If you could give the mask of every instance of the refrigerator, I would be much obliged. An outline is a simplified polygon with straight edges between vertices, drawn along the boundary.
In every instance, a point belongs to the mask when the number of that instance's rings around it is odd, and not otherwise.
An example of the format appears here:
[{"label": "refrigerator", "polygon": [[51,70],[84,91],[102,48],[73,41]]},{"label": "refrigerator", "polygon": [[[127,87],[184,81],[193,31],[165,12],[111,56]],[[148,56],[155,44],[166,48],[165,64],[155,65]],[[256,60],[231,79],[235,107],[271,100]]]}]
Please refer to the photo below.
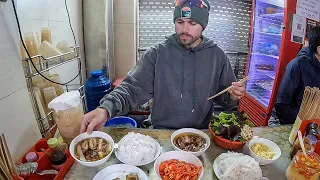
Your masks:
[{"label": "refrigerator", "polygon": [[251,23],[249,41],[249,49],[246,66],[246,75],[250,76],[249,80],[246,84],[246,93],[239,103],[239,111],[244,111],[249,116],[249,120],[256,126],[264,126],[268,125],[268,121],[271,116],[276,99],[277,91],[282,79],[287,64],[292,60],[293,60],[303,45],[291,42],[291,28],[293,16],[296,10],[296,0],[252,0],[252,6]]}]

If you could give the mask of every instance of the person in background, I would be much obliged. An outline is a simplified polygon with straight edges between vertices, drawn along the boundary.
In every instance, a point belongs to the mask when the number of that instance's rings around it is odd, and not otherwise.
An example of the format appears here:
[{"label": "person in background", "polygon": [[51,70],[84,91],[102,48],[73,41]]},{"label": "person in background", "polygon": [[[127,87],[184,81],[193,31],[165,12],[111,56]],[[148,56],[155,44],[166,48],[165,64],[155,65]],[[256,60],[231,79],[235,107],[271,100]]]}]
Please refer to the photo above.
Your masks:
[{"label": "person in background", "polygon": [[[137,64],[128,74],[121,84],[101,100],[101,106],[85,115],[82,124],[81,133],[86,131],[90,133],[94,130],[98,130],[106,123],[107,119],[114,116],[128,113],[133,108],[145,103],[152,98],[154,98],[152,110],[149,119],[155,128],[161,128],[176,129],[190,127],[202,129],[207,127],[211,119],[214,107],[213,103],[215,102],[227,109],[233,108],[239,99],[244,96],[245,90],[245,86],[242,82],[237,82],[228,58],[226,54],[212,41],[202,35],[208,23],[210,6],[207,0],[176,0],[175,5],[174,14],[175,32],[164,41],[153,46],[146,51]],[[232,87],[228,92],[212,100],[206,100],[211,96],[232,85]]]},{"label": "person in background", "polygon": [[304,91],[306,86],[315,87],[320,87],[320,27],[315,27],[308,33],[308,38],[309,46],[304,48],[298,53],[297,57],[288,64],[283,78],[278,91],[276,105],[275,103],[276,114],[279,119],[281,124],[293,124],[295,121],[299,111],[303,97]]}]

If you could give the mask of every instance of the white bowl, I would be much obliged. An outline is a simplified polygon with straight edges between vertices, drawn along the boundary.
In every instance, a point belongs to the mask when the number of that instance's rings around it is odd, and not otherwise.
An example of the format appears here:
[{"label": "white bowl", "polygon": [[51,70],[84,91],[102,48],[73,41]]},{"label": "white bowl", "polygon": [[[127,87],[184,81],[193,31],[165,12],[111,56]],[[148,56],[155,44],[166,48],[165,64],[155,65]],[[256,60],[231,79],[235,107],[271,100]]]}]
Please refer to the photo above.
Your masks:
[{"label": "white bowl", "polygon": [[[210,139],[208,135],[201,131],[193,128],[184,128],[176,131],[171,135],[171,143],[173,146],[175,150],[177,150],[187,152],[192,154],[196,156],[200,156],[201,155],[207,150],[210,145]],[[197,134],[204,138],[206,141],[206,146],[201,151],[197,152],[186,151],[182,150],[174,144],[174,138],[178,135],[183,133],[192,133]]]},{"label": "white bowl", "polygon": [[[281,151],[277,144],[267,139],[263,138],[254,138],[249,142],[250,156],[252,157],[261,165],[265,165],[270,164],[277,160],[281,155]],[[251,149],[251,147],[256,143],[262,143],[271,148],[276,154],[273,158],[274,159],[265,159],[255,154]]]},{"label": "white bowl", "polygon": [[159,179],[161,179],[160,173],[159,172],[159,168],[162,162],[168,160],[174,159],[178,159],[180,161],[185,161],[185,162],[193,164],[197,166],[201,166],[202,168],[202,169],[199,175],[198,180],[200,180],[202,177],[204,172],[204,168],[202,162],[194,155],[184,151],[171,151],[164,153],[157,158],[154,164],[154,170],[156,173]]},{"label": "white bowl", "polygon": [[[91,167],[95,167],[100,165],[106,162],[110,157],[113,152],[114,146],[114,142],[111,136],[103,132],[99,131],[93,131],[92,134],[89,135],[88,133],[83,133],[74,138],[71,143],[70,146],[69,150],[71,155],[76,161],[85,166]],[[90,138],[94,138],[92,137],[97,137],[102,138],[108,141],[110,144],[112,148],[111,152],[105,157],[102,159],[97,161],[91,162],[85,162],[80,160],[76,158],[74,153],[75,151],[75,147],[77,144],[79,142],[85,139]]]},{"label": "white bowl", "polygon": [[[162,148],[161,147],[159,143],[154,139],[152,138],[157,147],[154,158],[152,159],[147,160],[149,159],[147,159],[143,161],[134,163],[130,162],[123,157],[122,157],[118,151],[119,150],[118,148],[120,147],[116,147],[115,150],[115,155],[119,161],[120,161],[125,164],[136,166],[143,166],[149,164],[153,162],[158,158],[161,153]],[[115,145],[118,146],[118,145],[119,144]]]}]

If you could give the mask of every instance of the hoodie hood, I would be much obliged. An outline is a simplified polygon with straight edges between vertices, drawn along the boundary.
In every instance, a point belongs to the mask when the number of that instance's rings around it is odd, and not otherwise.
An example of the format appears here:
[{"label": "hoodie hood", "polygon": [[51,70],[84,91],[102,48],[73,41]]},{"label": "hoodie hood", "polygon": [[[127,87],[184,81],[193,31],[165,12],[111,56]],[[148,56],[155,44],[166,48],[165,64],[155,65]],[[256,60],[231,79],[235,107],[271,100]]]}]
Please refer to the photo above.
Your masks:
[{"label": "hoodie hood", "polygon": [[297,58],[299,58],[303,57],[308,59],[312,65],[313,66],[318,70],[320,71],[320,61],[316,58],[315,54],[311,51],[309,47],[306,47],[301,50],[300,51],[297,56]]}]

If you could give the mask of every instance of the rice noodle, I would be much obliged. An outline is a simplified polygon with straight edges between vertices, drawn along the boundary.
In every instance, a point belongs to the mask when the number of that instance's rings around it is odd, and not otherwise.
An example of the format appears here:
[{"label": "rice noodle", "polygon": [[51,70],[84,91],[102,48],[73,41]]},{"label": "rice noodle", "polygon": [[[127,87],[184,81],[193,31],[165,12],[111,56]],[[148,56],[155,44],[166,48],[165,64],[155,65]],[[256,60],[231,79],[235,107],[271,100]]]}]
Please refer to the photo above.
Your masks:
[{"label": "rice noodle", "polygon": [[127,161],[129,163],[140,163],[146,161],[148,161],[154,159],[158,147],[157,143],[154,139],[149,136],[141,135],[143,134],[130,132],[120,140],[118,144],[119,147],[118,152],[119,156],[121,156],[123,160]]},{"label": "rice noodle", "polygon": [[233,152],[229,152],[227,153],[223,153],[215,159],[218,168],[218,172],[221,176],[221,180],[259,180],[262,176],[262,172],[258,162],[249,156],[238,153]]}]

